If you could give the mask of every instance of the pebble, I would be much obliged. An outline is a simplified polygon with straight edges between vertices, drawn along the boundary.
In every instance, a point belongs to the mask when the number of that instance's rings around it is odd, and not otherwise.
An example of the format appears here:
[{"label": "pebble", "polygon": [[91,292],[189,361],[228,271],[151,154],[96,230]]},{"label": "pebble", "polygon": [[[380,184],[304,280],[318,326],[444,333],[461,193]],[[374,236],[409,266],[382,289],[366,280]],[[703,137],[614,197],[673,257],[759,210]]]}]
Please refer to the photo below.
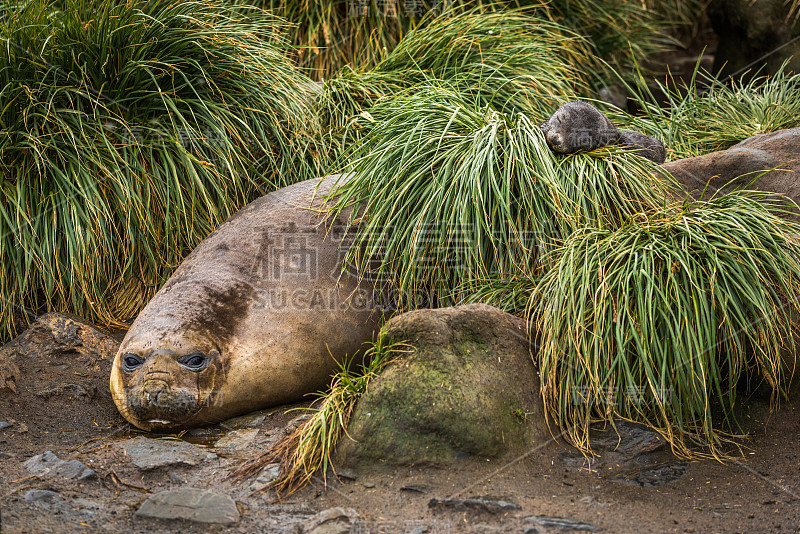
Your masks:
[{"label": "pebble", "polygon": [[181,441],[171,440],[158,440],[141,437],[121,442],[117,445],[122,448],[133,464],[141,470],[150,470],[165,466],[180,464],[195,466],[203,462],[217,458],[216,454],[196,445]]},{"label": "pebble", "polygon": [[353,528],[359,516],[355,510],[350,508],[335,507],[324,510],[318,513],[305,521],[302,525],[302,534],[348,534],[353,532]]},{"label": "pebble", "polygon": [[276,463],[265,466],[253,483],[251,484],[250,489],[255,492],[263,490],[270,484],[279,478],[281,473],[281,465]]},{"label": "pebble", "polygon": [[84,464],[77,460],[65,461],[59,458],[50,450],[26,460],[22,465],[32,474],[41,477],[58,476],[70,479],[84,480],[95,476],[95,472]]},{"label": "pebble", "polygon": [[247,449],[254,441],[259,432],[258,428],[250,428],[252,429],[236,430],[230,432],[215,442],[214,448],[218,449],[223,449],[231,451],[239,451]]},{"label": "pebble", "polygon": [[440,498],[432,498],[428,504],[428,508],[439,508],[459,510],[466,510],[466,509],[494,514],[504,511],[521,510],[520,506],[512,502],[496,500],[474,499]]},{"label": "pebble", "polygon": [[160,519],[175,519],[192,521],[201,523],[229,525],[239,521],[240,515],[235,503],[229,496],[219,494],[206,490],[195,488],[178,488],[157,493],[148,497],[135,514],[139,516]]},{"label": "pebble", "polygon": [[565,518],[545,516],[531,516],[523,519],[523,523],[533,523],[534,526],[526,528],[522,531],[526,534],[531,534],[543,532],[543,529],[556,529],[567,532],[572,531],[578,531],[595,532],[599,530],[596,526],[576,520]]}]

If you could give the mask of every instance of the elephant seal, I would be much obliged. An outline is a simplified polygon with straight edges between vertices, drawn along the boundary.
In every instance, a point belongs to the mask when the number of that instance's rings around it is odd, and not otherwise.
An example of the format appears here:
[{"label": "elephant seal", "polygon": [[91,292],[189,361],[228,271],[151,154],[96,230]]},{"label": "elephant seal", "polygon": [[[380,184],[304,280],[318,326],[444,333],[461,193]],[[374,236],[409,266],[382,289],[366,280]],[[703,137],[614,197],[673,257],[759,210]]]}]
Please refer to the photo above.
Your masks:
[{"label": "elephant seal", "polygon": [[226,221],[196,247],[136,318],[120,346],[113,363],[110,386],[118,410],[129,422],[147,431],[209,424],[243,413],[300,399],[303,395],[325,388],[340,361],[355,354],[379,326],[381,315],[374,304],[372,290],[354,274],[341,272],[346,245],[343,239],[348,212],[329,220],[320,209],[338,177],[334,176],[295,184],[257,199]]},{"label": "elephant seal", "polygon": [[548,144],[554,152],[568,154],[595,150],[602,147],[616,144],[627,150],[634,151],[643,157],[660,164],[664,162],[666,153],[663,143],[654,137],[628,130],[620,130],[601,112],[589,103],[581,101],[575,101],[564,104],[546,121],[539,126]]}]

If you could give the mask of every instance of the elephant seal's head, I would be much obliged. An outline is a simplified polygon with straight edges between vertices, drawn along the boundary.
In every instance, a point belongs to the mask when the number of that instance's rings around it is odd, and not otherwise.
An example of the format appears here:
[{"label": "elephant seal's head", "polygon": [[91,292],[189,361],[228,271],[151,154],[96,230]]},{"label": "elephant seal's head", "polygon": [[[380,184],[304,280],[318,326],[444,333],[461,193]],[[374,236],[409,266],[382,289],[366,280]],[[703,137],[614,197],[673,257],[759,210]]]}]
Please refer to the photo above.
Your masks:
[{"label": "elephant seal's head", "polygon": [[247,366],[247,361],[237,349],[234,333],[238,331],[238,324],[247,316],[248,293],[240,290],[221,294],[208,283],[178,280],[165,287],[139,316],[120,346],[113,363],[111,378],[111,389],[118,408],[122,415],[139,428],[150,430],[197,426],[222,419],[234,411],[241,402],[239,394],[229,381],[242,371],[234,369],[231,377],[231,366]]}]

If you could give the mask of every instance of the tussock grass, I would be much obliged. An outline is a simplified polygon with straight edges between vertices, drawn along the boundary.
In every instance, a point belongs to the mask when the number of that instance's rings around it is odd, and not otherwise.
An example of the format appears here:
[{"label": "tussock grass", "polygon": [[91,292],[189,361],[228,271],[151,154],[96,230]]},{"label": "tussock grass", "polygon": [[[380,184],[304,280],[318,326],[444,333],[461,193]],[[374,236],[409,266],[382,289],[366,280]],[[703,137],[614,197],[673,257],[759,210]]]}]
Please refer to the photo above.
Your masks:
[{"label": "tussock grass", "polygon": [[[593,53],[620,71],[629,72],[635,57],[649,57],[669,43],[664,30],[673,25],[695,22],[700,6],[698,0],[658,0],[644,3],[621,0],[606,1],[586,0],[554,0],[547,2],[540,0],[450,0],[446,1],[416,0],[409,2],[401,0],[359,2],[347,0],[326,0],[318,3],[305,0],[261,0],[258,4],[272,10],[295,25],[288,35],[293,44],[297,63],[316,80],[325,80],[335,76],[338,71],[347,66],[360,70],[369,70],[382,62],[402,42],[409,42],[408,36],[430,24],[446,25],[450,19],[470,12],[487,17],[487,23],[497,14],[521,8],[533,15],[526,24],[532,28],[541,25],[545,28],[554,22],[587,39]],[[577,65],[602,77],[608,73],[599,62],[589,62],[586,58]],[[490,30],[503,31],[502,25],[494,25]]]},{"label": "tussock grass", "polygon": [[274,12],[283,18],[293,23],[293,28],[289,29],[289,37],[292,43],[294,59],[298,66],[306,70],[314,80],[325,80],[347,66],[368,68],[376,64],[417,24],[419,19],[429,12],[434,2],[422,0],[411,2],[340,0],[311,1],[307,0],[261,0],[256,3]]},{"label": "tussock grass", "polygon": [[394,76],[398,85],[417,85],[431,79],[449,81],[484,105],[491,104],[500,111],[535,111],[541,114],[548,114],[566,99],[585,91],[587,86],[581,67],[591,56],[588,44],[579,35],[528,10],[511,10],[483,13],[479,10],[471,10],[454,16],[434,18],[425,25],[411,31],[373,70],[377,73]]},{"label": "tussock grass", "polygon": [[233,7],[217,2],[146,3],[36,0],[0,12],[0,32],[5,42],[0,59],[0,171],[3,176],[0,199],[0,330],[12,334],[12,303],[31,308],[73,312],[106,324],[120,325],[133,318],[189,250],[249,199],[266,191],[319,174],[313,143],[320,133],[307,81],[269,41],[283,23],[273,16],[250,7]]},{"label": "tussock grass", "polygon": [[320,104],[325,120],[334,137],[341,132],[357,136],[357,131],[347,130],[358,115],[384,99],[406,96],[431,83],[442,82],[458,89],[465,97],[506,112],[525,111],[537,117],[548,115],[563,102],[575,99],[577,94],[586,92],[588,84],[579,65],[589,62],[591,55],[587,43],[564,27],[537,16],[529,11],[512,10],[493,13],[472,10],[455,16],[425,18],[417,28],[411,30],[375,67],[368,70],[346,67],[333,78],[324,82]]},{"label": "tussock grass", "polygon": [[781,351],[794,351],[792,315],[800,311],[800,225],[775,215],[790,206],[761,192],[737,191],[692,206],[677,204],[636,216],[617,228],[586,228],[575,232],[554,254],[553,267],[538,278],[522,276],[516,280],[493,280],[484,282],[479,298],[517,312],[524,308],[540,338],[539,361],[544,399],[550,415],[566,430],[568,439],[582,450],[589,450],[588,434],[591,423],[619,418],[640,422],[660,431],[678,455],[691,456],[710,454],[722,459],[731,432],[737,429],[733,411],[739,378],[758,373],[773,385],[775,397],[783,393],[793,370],[783,369]]},{"label": "tussock grass", "polygon": [[286,497],[303,487],[321,470],[323,479],[327,481],[328,467],[332,468],[331,457],[340,438],[345,432],[357,400],[365,393],[371,380],[378,376],[386,366],[399,354],[407,350],[402,342],[389,342],[385,335],[379,334],[364,352],[364,362],[358,371],[352,369],[352,359],[342,363],[339,371],[335,374],[329,391],[318,393],[320,401],[317,407],[308,408],[312,416],[305,421],[291,434],[279,442],[259,458],[241,467],[232,476],[241,478],[255,475],[270,463],[281,463],[281,475],[270,487],[276,490],[280,497]]},{"label": "tussock grass", "polygon": [[398,296],[400,308],[415,308],[414,299],[423,296],[423,305],[445,305],[461,300],[457,290],[465,280],[493,275],[504,277],[519,272],[536,272],[542,255],[574,231],[585,226],[615,224],[642,211],[663,205],[669,195],[665,186],[652,176],[653,165],[643,158],[611,148],[565,157],[555,156],[547,146],[537,122],[524,113],[505,114],[473,102],[465,102],[460,94],[432,86],[406,98],[390,99],[372,108],[370,127],[361,140],[342,158],[351,177],[337,188],[336,212],[352,204],[357,206],[350,230],[354,241],[346,260],[358,266],[362,275],[389,283]]},{"label": "tussock grass", "polygon": [[[629,88],[630,94],[636,95],[636,99],[643,112],[641,117],[617,117],[619,121],[625,122],[635,129],[661,138],[667,147],[667,160],[691,157],[728,148],[752,136],[781,129],[800,126],[800,75],[787,72],[784,66],[773,76],[757,76],[747,81],[735,80],[724,84],[715,79],[700,73],[698,64],[689,83],[683,90],[675,89],[674,84],[658,83],[658,91],[666,95],[666,106],[660,104],[641,78],[636,90]],[[705,87],[698,88],[697,79],[707,82]]]},{"label": "tussock grass", "polygon": [[581,67],[594,70],[595,82],[598,86],[608,82],[608,75],[613,71],[622,73],[626,78],[636,64],[636,59],[649,58],[654,54],[667,48],[671,41],[665,32],[670,24],[681,17],[677,11],[670,9],[658,9],[663,4],[683,4],[683,0],[660,0],[651,3],[659,6],[649,6],[644,2],[633,2],[626,0],[553,0],[542,4],[554,20],[572,29],[587,39],[595,56],[602,59],[612,70],[605,68],[600,64],[586,64]]}]

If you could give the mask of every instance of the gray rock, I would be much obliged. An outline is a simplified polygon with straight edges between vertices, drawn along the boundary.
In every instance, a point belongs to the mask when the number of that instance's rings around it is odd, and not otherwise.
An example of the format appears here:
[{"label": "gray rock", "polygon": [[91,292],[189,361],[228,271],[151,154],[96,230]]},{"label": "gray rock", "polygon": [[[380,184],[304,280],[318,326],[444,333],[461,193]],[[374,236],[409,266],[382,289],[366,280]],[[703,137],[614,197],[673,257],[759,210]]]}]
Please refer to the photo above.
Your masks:
[{"label": "gray rock", "polygon": [[217,458],[216,454],[212,453],[201,447],[186,442],[173,440],[157,440],[141,437],[118,443],[118,447],[122,449],[136,467],[145,470],[150,470],[165,466],[180,464],[195,466],[203,462]]},{"label": "gray rock", "polygon": [[613,451],[629,459],[661,449],[666,443],[665,439],[657,432],[643,425],[626,421],[615,421],[615,428],[610,427],[603,431],[592,430],[590,434],[590,441],[592,449],[596,451]]},{"label": "gray rock", "polygon": [[576,531],[580,531],[595,532],[599,530],[596,526],[576,520],[565,518],[545,516],[531,516],[523,519],[523,523],[531,523],[535,526],[525,528],[523,532],[527,533],[537,533],[555,529],[565,532]]},{"label": "gray rock", "polygon": [[23,499],[29,502],[53,502],[57,501],[61,499],[60,495],[57,492],[48,490],[34,489],[36,490],[29,490],[24,494]]},{"label": "gray rock", "polygon": [[245,428],[253,428],[258,427],[263,424],[267,417],[269,415],[275,411],[274,409],[265,409],[229,419],[221,423],[222,428],[240,429]]},{"label": "gray rock", "polygon": [[63,500],[57,492],[48,490],[37,489],[33,490],[29,490],[23,495],[23,499],[27,502],[32,503],[38,507],[50,511],[60,510],[64,509],[64,505]]},{"label": "gray rock", "polygon": [[229,496],[217,494],[207,490],[192,488],[178,488],[178,489],[163,491],[150,496],[140,507],[136,515],[150,518],[187,520],[201,523],[220,524],[228,525],[239,521],[240,515],[235,503]]},{"label": "gray rock", "polygon": [[354,510],[350,508],[335,507],[322,511],[305,521],[302,525],[302,534],[347,534],[353,531],[353,527],[358,519],[358,513]]},{"label": "gray rock", "polygon": [[364,462],[371,465],[446,464],[472,457],[483,459],[523,454],[539,443],[551,437],[545,422],[537,371],[531,357],[531,348],[524,321],[483,303],[452,308],[413,311],[391,319],[383,329],[388,339],[407,342],[414,350],[396,358],[370,385],[355,407],[347,433],[340,443],[336,456],[336,466],[356,467]]},{"label": "gray rock", "polygon": [[684,461],[679,461],[675,462],[669,462],[658,465],[647,467],[636,472],[630,472],[625,474],[618,479],[620,480],[638,485],[642,487],[651,487],[655,488],[664,486],[683,477],[689,468],[689,463]]},{"label": "gray rock", "polygon": [[270,484],[279,478],[281,473],[281,465],[276,463],[277,464],[270,464],[264,467],[261,472],[251,485],[250,488],[253,491],[260,491],[266,488]]},{"label": "gray rock", "polygon": [[83,480],[95,476],[95,472],[84,464],[77,460],[65,461],[59,458],[52,451],[47,451],[44,453],[33,457],[29,459],[22,464],[31,474],[41,477],[59,476],[65,478],[79,480]]},{"label": "gray rock", "polygon": [[796,179],[800,168],[800,128],[792,128],[751,137],[726,150],[665,163],[662,167],[676,178],[694,198],[699,198],[705,188],[707,197],[716,192],[748,186],[752,189],[776,193],[787,196],[796,202],[800,202],[800,181]]},{"label": "gray rock", "polygon": [[448,509],[460,511],[468,510],[493,514],[509,511],[521,510],[521,507],[515,503],[501,500],[477,499],[439,498],[433,498],[428,502],[428,507],[434,509]]},{"label": "gray rock", "polygon": [[0,421],[0,430],[3,430],[12,426],[12,423],[8,421]]},{"label": "gray rock", "polygon": [[234,451],[239,451],[244,450],[254,443],[256,437],[259,431],[256,427],[251,429],[237,430],[232,431],[216,441],[214,447],[218,449],[224,449]]}]

